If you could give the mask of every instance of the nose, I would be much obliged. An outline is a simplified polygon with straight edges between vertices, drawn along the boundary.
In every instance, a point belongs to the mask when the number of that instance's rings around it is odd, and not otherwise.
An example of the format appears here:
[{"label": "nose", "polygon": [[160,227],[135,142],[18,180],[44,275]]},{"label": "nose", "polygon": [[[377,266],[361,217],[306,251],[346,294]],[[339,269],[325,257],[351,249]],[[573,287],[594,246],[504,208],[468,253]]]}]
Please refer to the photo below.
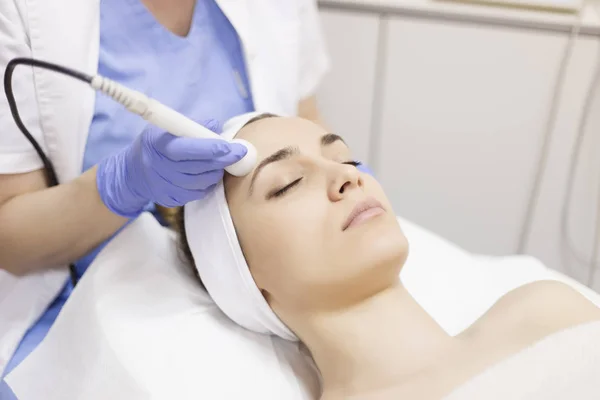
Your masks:
[{"label": "nose", "polygon": [[356,167],[352,165],[342,164],[337,164],[331,167],[331,181],[329,189],[329,196],[331,201],[339,201],[341,200],[354,190],[363,187],[363,181],[360,173]]}]

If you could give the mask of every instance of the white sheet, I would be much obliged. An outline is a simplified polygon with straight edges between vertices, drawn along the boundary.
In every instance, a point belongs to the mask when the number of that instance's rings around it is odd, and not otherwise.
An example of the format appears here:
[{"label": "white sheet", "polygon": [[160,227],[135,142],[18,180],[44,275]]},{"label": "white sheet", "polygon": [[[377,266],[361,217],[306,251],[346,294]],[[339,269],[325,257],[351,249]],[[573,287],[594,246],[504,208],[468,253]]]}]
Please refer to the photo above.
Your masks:
[{"label": "white sheet", "polygon": [[[21,400],[120,399],[230,399],[234,398],[289,399],[313,399],[318,397],[318,378],[310,363],[294,344],[279,339],[248,332],[230,322],[201,290],[178,260],[173,244],[173,237],[149,215],[145,215],[126,229],[104,249],[79,284],[46,339],[33,354],[6,379]],[[535,280],[556,279],[570,283],[600,306],[600,296],[566,277],[550,270],[531,257],[494,258],[472,255],[407,221],[402,221],[402,226],[411,244],[411,254],[402,273],[404,284],[417,300],[450,334],[456,334],[471,324],[501,296],[513,288]]]}]

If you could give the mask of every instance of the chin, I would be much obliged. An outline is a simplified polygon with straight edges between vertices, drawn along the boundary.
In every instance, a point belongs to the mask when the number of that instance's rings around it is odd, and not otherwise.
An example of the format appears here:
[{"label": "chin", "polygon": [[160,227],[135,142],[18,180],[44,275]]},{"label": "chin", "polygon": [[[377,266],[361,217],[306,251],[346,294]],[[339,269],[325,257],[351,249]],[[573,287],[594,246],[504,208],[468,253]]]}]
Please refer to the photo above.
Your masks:
[{"label": "chin", "polygon": [[402,236],[397,238],[380,238],[373,243],[371,254],[373,267],[378,267],[389,269],[397,275],[399,274],[408,256],[409,247],[406,237]]},{"label": "chin", "polygon": [[360,263],[369,269],[375,269],[388,272],[393,275],[398,276],[408,256],[409,250],[409,244],[400,227],[396,219],[392,221],[379,221],[366,229],[362,233],[358,241],[352,248],[351,254],[353,254]]}]

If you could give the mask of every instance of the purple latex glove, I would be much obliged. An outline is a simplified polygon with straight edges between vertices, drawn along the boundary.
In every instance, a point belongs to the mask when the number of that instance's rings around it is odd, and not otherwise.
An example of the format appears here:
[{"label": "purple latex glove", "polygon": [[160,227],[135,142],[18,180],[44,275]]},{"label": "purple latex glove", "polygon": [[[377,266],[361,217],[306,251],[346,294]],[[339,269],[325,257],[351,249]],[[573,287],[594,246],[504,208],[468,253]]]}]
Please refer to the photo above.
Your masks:
[{"label": "purple latex glove", "polygon": [[[203,198],[223,178],[224,168],[240,160],[248,152],[244,146],[236,143],[232,144],[218,139],[192,138],[178,137],[151,126],[136,138],[130,146],[99,163],[97,174],[97,185],[100,196],[105,205],[114,213],[129,218],[135,217],[151,202],[167,207],[181,206],[191,201]],[[219,124],[213,120],[202,124],[216,133],[221,131]]]},{"label": "purple latex glove", "polygon": [[365,164],[361,163],[361,164],[357,166],[357,169],[362,172],[370,175],[374,177],[374,174]]}]

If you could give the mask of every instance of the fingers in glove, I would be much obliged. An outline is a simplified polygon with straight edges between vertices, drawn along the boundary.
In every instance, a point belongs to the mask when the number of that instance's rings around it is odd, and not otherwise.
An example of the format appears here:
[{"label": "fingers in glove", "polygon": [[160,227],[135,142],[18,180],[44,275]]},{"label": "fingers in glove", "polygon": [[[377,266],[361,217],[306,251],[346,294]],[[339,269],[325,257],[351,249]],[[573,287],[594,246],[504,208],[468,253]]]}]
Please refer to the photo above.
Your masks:
[{"label": "fingers in glove", "polygon": [[172,163],[172,168],[179,172],[189,174],[202,174],[209,171],[222,170],[243,158],[235,154],[228,154],[228,155],[209,161],[200,160],[202,161],[181,161]]},{"label": "fingers in glove", "polygon": [[366,165],[361,163],[358,167],[357,165],[357,169],[361,172],[368,174],[372,176],[374,176],[374,174],[372,170]]},{"label": "fingers in glove", "polygon": [[218,120],[214,119],[211,119],[201,122],[201,126],[202,125],[208,129],[218,134],[222,133],[222,125]]},{"label": "fingers in glove", "polygon": [[224,140],[218,139],[194,138],[175,137],[169,138],[166,136],[171,134],[166,134],[157,139],[156,149],[162,156],[172,161],[212,160],[227,155],[232,154],[241,158],[246,154],[247,150],[244,146],[238,143],[230,143]]},{"label": "fingers in glove", "polygon": [[175,192],[179,189],[190,190],[205,190],[216,184],[223,179],[224,171],[222,170],[215,170],[197,174],[191,174],[179,173],[173,174],[170,178],[159,174],[160,177],[171,185],[176,187]]}]

